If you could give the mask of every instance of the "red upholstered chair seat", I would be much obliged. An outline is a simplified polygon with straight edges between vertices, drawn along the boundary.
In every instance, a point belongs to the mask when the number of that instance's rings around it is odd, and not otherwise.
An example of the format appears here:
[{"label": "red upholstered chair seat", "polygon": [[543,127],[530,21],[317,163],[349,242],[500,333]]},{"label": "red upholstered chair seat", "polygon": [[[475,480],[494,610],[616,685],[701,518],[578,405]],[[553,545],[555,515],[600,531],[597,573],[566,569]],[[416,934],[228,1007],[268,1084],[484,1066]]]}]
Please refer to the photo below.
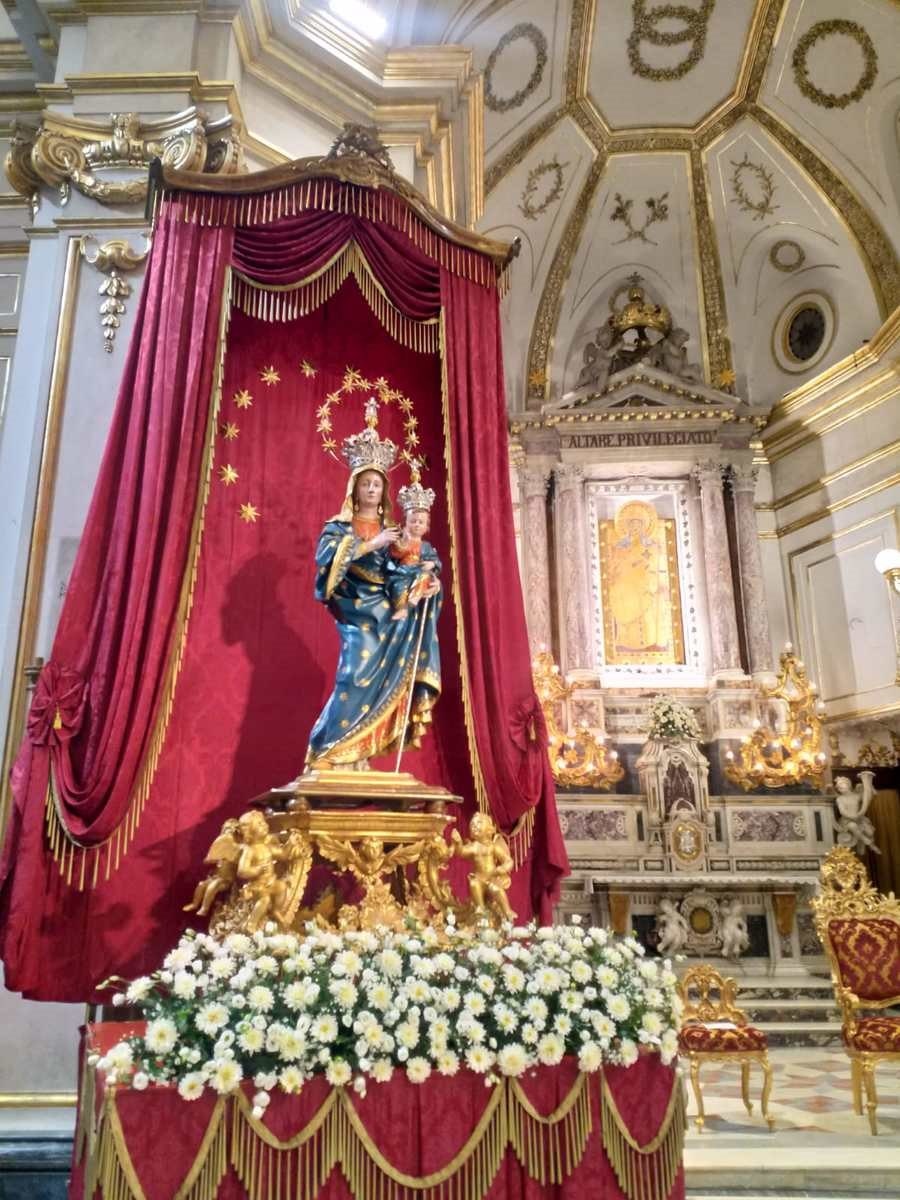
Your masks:
[{"label": "red upholstered chair seat", "polygon": [[832,951],[840,971],[841,983],[863,1001],[884,1001],[900,995],[900,924],[890,918],[868,917],[832,918],[827,925]]},{"label": "red upholstered chair seat", "polygon": [[721,1028],[700,1024],[688,1024],[683,1026],[679,1034],[679,1045],[681,1050],[702,1053],[710,1053],[762,1051],[767,1049],[767,1040],[763,1031],[750,1025]]},{"label": "red upholstered chair seat", "polygon": [[844,1041],[848,1048],[856,1051],[876,1053],[900,1053],[900,1017],[896,1018],[873,1016],[859,1018],[851,1033],[845,1025],[843,1032]]}]

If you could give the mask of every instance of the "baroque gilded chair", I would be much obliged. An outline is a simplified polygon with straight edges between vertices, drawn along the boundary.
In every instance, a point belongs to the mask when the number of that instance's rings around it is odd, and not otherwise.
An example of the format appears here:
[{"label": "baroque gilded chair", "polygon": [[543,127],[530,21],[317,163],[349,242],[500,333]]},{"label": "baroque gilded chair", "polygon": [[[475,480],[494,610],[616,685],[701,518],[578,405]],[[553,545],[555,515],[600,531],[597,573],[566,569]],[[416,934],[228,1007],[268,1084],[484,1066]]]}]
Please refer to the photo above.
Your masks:
[{"label": "baroque gilded chair", "polygon": [[868,1009],[877,1011],[900,1004],[900,900],[891,893],[883,896],[872,886],[863,863],[848,847],[839,846],[830,850],[821,867],[821,892],[812,902],[817,933],[830,961],[835,995],[842,1012],[842,1037],[851,1065],[851,1077],[854,1111],[861,1116],[864,1091],[871,1134],[877,1134],[875,1068],[883,1059],[900,1065],[900,1016],[863,1015]]},{"label": "baroque gilded chair", "polygon": [[753,1114],[749,1093],[750,1071],[753,1062],[760,1065],[764,1078],[761,1100],[762,1114],[770,1129],[774,1129],[774,1120],[769,1115],[768,1107],[772,1086],[772,1071],[768,1056],[768,1042],[763,1031],[749,1024],[745,1013],[736,1005],[737,985],[734,979],[724,977],[711,966],[702,963],[687,970],[678,985],[684,1005],[683,1023],[679,1035],[679,1052],[689,1059],[691,1081],[697,1105],[696,1125],[701,1132],[706,1119],[700,1082],[701,1063],[712,1061],[732,1063],[741,1067],[742,1097],[748,1113]]}]

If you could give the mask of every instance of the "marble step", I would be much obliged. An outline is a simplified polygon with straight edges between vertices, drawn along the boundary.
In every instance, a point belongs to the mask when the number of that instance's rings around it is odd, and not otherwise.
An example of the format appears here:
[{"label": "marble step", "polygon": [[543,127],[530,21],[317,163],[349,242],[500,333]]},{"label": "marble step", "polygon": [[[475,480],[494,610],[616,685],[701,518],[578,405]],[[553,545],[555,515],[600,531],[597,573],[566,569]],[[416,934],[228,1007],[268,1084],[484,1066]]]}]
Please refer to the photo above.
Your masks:
[{"label": "marble step", "polygon": [[779,998],[770,998],[745,1000],[742,996],[739,1003],[751,1023],[767,1028],[772,1022],[791,1023],[803,1022],[808,1023],[823,1022],[831,1024],[840,1022],[840,1010],[832,998],[813,997],[787,1001]]},{"label": "marble step", "polygon": [[759,1027],[765,1031],[770,1046],[815,1047],[838,1047],[842,1045],[841,1032],[841,1024],[839,1020],[806,1020],[790,1021],[781,1021],[760,1022]]}]

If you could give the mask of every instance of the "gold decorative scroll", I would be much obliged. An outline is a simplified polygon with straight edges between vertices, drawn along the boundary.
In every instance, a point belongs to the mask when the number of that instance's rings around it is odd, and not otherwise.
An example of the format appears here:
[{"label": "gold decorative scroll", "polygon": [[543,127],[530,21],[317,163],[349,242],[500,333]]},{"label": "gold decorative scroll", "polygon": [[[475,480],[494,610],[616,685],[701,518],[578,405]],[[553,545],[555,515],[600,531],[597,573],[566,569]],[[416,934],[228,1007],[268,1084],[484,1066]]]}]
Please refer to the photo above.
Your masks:
[{"label": "gold decorative scroll", "polygon": [[[102,204],[116,205],[144,202],[149,187],[145,168],[157,157],[172,167],[204,172],[228,174],[244,170],[239,133],[229,116],[210,122],[203,111],[193,106],[169,117],[146,121],[133,112],[113,113],[104,121],[94,121],[47,111],[37,127],[16,122],[5,164],[7,177],[15,191],[32,200],[44,185],[58,190],[63,201],[67,198],[71,187]],[[141,172],[123,179],[122,170]]]},{"label": "gold decorative scroll", "polygon": [[685,661],[675,524],[673,519],[659,517],[652,503],[628,500],[619,510],[614,519],[599,521],[600,584],[604,631],[604,660],[608,665],[681,664]]}]

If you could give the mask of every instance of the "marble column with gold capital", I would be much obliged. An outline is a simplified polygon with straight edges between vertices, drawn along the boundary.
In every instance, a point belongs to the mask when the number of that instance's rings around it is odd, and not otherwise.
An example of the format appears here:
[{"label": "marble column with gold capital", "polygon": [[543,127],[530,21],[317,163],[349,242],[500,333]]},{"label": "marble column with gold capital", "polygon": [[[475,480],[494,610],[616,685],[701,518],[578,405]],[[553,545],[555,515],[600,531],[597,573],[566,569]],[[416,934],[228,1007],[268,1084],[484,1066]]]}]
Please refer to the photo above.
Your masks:
[{"label": "marble column with gold capital", "polygon": [[522,581],[531,649],[534,654],[541,648],[550,648],[552,637],[550,570],[547,503],[550,469],[541,467],[521,467],[518,473],[522,502]]},{"label": "marble column with gold capital", "polygon": [[699,485],[703,531],[704,561],[713,674],[725,672],[739,672],[741,668],[738,630],[723,490],[723,467],[718,461],[704,460],[696,464],[692,475]]},{"label": "marble column with gold capital", "polygon": [[589,669],[592,665],[589,615],[591,607],[589,582],[583,471],[578,464],[558,464],[553,469],[555,489],[554,519],[556,536],[557,589],[559,600],[561,668],[566,672]]},{"label": "marble column with gold capital", "polygon": [[746,639],[751,672],[755,674],[772,671],[773,663],[767,604],[764,583],[754,500],[758,470],[751,466],[733,465],[729,475],[729,483],[734,499],[737,545]]}]

